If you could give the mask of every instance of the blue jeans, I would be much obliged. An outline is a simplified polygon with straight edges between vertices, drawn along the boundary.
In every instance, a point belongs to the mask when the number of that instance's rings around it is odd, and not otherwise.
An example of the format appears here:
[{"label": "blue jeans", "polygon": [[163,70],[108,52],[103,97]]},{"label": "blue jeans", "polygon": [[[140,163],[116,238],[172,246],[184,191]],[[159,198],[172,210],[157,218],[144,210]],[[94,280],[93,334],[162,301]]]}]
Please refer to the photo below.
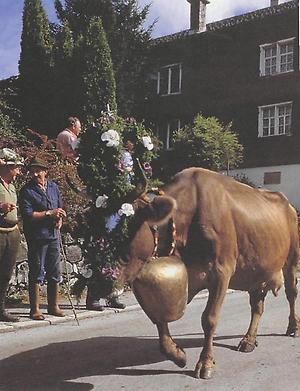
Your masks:
[{"label": "blue jeans", "polygon": [[58,283],[60,283],[62,279],[61,274],[61,269],[60,265],[61,261],[60,256],[60,244],[58,239],[42,239],[34,241],[32,240],[27,241],[28,247],[29,283],[43,283],[46,279],[48,282],[52,280]]}]

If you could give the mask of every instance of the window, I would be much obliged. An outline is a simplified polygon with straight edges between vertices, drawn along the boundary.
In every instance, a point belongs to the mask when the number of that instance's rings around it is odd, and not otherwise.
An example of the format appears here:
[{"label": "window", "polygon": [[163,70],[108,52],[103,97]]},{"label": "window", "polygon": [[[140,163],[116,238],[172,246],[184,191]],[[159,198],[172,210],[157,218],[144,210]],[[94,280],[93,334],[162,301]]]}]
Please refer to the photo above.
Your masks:
[{"label": "window", "polygon": [[181,92],[182,67],[181,64],[173,64],[163,67],[158,73],[157,93],[161,95],[166,95],[182,93]]},{"label": "window", "polygon": [[157,134],[159,140],[163,142],[164,149],[171,149],[173,146],[173,138],[174,134],[181,126],[181,121],[178,119],[172,119],[166,123],[162,124],[158,127]]},{"label": "window", "polygon": [[281,172],[265,172],[264,175],[264,185],[273,184],[280,184],[281,182]]},{"label": "window", "polygon": [[258,137],[263,137],[283,135],[290,135],[291,129],[292,107],[292,102],[287,102],[278,104],[259,107],[259,118]]},{"label": "window", "polygon": [[283,73],[289,72],[294,70],[294,38],[291,39],[279,41],[275,43],[260,45],[260,76],[268,76]]}]

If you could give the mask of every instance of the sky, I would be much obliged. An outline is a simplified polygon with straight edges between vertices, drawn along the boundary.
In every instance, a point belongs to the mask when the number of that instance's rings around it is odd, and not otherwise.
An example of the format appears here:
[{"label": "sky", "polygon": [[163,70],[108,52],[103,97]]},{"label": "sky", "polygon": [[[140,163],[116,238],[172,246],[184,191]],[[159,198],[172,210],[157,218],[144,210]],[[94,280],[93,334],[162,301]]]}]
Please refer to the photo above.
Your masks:
[{"label": "sky", "polygon": [[[20,52],[20,44],[22,25],[23,0],[0,0],[0,80],[18,74],[18,64]],[[147,19],[149,24],[155,20],[157,20],[153,33],[154,38],[188,29],[189,23],[190,3],[186,0],[137,0],[140,7],[151,3],[150,11]],[[270,6],[269,5],[271,0],[211,0],[207,7],[207,23],[220,20]],[[55,10],[53,4],[55,0],[41,0],[50,21],[55,21]],[[290,0],[279,0],[279,4],[289,1]]]}]

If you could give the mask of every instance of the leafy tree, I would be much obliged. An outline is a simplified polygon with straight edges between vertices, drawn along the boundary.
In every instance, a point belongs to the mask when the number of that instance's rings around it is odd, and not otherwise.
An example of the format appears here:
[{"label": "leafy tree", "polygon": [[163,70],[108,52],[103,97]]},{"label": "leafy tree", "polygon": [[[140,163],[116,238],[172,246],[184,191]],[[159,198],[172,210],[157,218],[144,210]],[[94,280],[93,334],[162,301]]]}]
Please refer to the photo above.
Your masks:
[{"label": "leafy tree", "polygon": [[25,0],[23,14],[23,27],[21,41],[21,52],[19,64],[20,80],[20,93],[22,114],[25,125],[42,132],[49,131],[52,127],[52,113],[53,109],[50,104],[52,101],[53,95],[51,75],[52,67],[52,42],[48,20],[40,0]]},{"label": "leafy tree", "polygon": [[81,50],[83,64],[82,65],[82,102],[83,112],[81,118],[90,122],[99,116],[100,111],[105,109],[108,103],[111,110],[116,111],[115,80],[112,65],[110,50],[102,24],[101,18],[95,17],[90,19],[87,31],[83,38],[80,46]]},{"label": "leafy tree", "polygon": [[243,145],[239,144],[237,134],[230,130],[232,125],[233,124],[229,124],[224,130],[220,139],[220,160],[219,167],[222,169],[226,169],[228,176],[229,174],[229,170],[234,167],[238,166],[238,164],[242,162],[243,158]]},{"label": "leafy tree", "polygon": [[231,124],[224,127],[215,117],[210,117],[206,118],[199,114],[195,118],[193,124],[177,131],[174,136],[174,149],[173,153],[174,165],[174,170],[177,171],[184,168],[192,166],[199,166],[210,169],[217,170],[226,169],[226,170],[239,164],[242,160],[243,145],[239,144],[237,136],[231,129]]}]

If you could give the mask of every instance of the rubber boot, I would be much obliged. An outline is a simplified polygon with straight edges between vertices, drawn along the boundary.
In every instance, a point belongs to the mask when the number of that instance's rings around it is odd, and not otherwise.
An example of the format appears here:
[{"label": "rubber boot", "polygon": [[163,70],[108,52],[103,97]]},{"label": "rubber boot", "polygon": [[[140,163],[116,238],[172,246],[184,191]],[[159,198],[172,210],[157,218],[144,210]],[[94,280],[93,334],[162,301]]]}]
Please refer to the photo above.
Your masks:
[{"label": "rubber boot", "polygon": [[63,317],[65,316],[64,312],[60,309],[58,305],[59,289],[59,284],[53,281],[49,281],[47,287],[48,308],[48,314],[51,315],[59,317]]},{"label": "rubber boot", "polygon": [[30,318],[34,320],[43,320],[46,318],[45,317],[42,313],[39,308],[40,300],[40,285],[36,283],[30,283],[29,286],[29,290],[30,310]]},{"label": "rubber boot", "polygon": [[19,318],[11,314],[7,311],[5,309],[5,300],[9,282],[1,281],[0,282],[0,321],[5,322],[18,322],[19,320]]},{"label": "rubber boot", "polygon": [[110,297],[112,298],[108,298],[106,301],[108,307],[118,309],[125,309],[126,307],[127,306],[123,303],[121,303],[118,297]]},{"label": "rubber boot", "polygon": [[100,311],[104,311],[104,307],[100,304],[100,297],[93,292],[93,288],[92,287],[88,287],[88,289],[86,301],[86,308],[87,310]]}]

